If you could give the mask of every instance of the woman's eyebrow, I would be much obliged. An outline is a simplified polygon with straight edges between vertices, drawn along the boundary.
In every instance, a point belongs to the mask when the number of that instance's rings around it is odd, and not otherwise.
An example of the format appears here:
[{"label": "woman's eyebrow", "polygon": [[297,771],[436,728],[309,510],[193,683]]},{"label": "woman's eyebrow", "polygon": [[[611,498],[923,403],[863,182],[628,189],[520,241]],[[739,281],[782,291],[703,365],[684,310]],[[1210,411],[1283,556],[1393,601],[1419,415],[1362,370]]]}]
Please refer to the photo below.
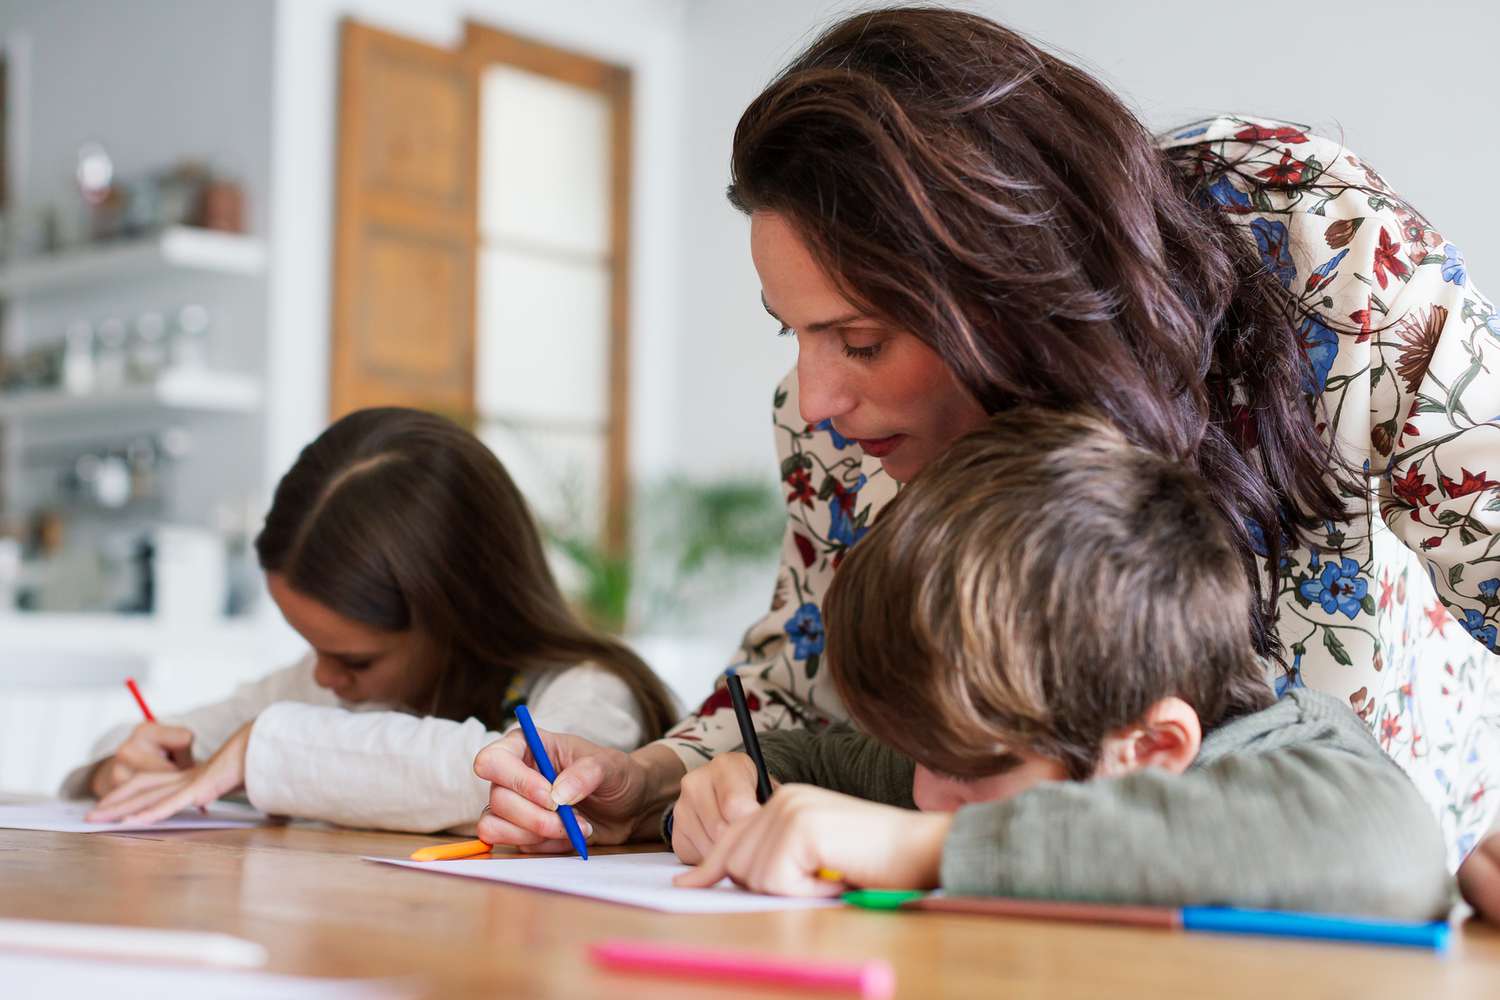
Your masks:
[{"label": "woman's eyebrow", "polygon": [[[863,313],[855,312],[843,316],[811,323],[802,328],[807,332],[814,333],[847,325],[868,318]],[[783,325],[788,325],[769,305],[762,291],[761,300],[763,307],[772,318]]]}]

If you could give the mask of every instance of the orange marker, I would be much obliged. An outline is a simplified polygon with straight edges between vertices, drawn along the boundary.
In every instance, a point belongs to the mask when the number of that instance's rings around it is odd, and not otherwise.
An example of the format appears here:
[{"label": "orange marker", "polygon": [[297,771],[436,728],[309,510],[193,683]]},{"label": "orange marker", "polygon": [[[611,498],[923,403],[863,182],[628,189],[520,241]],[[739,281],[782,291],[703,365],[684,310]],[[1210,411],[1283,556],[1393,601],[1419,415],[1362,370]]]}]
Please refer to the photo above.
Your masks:
[{"label": "orange marker", "polygon": [[479,840],[473,840],[464,842],[431,846],[417,850],[410,855],[410,860],[424,862],[463,859],[491,853],[491,845]]}]

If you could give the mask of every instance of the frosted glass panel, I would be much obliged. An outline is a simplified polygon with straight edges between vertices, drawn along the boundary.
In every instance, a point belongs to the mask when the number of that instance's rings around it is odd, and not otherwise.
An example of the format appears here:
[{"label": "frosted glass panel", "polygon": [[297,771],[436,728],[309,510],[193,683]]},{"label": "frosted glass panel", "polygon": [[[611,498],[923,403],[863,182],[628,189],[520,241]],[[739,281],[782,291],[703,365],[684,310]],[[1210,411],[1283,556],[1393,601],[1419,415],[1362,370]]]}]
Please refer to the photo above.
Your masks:
[{"label": "frosted glass panel", "polygon": [[482,240],[508,239],[586,254],[605,254],[609,246],[610,108],[604,95],[509,67],[495,66],[484,70],[481,87],[480,229]]},{"label": "frosted glass panel", "polygon": [[599,426],[606,418],[608,337],[609,273],[605,266],[563,262],[493,249],[480,251],[476,375],[479,413],[527,421]]},{"label": "frosted glass panel", "polygon": [[599,432],[545,430],[486,423],[480,426],[479,437],[495,452],[527,500],[538,520],[555,530],[592,537],[601,523],[601,502],[605,439]]}]

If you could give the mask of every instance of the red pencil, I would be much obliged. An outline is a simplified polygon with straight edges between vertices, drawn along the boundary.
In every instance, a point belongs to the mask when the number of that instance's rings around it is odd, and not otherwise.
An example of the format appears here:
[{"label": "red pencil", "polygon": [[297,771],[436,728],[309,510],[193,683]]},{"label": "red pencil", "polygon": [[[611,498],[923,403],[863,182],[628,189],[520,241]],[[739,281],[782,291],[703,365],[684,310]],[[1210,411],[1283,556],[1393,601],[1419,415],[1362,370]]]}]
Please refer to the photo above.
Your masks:
[{"label": "red pencil", "polygon": [[126,686],[134,698],[147,722],[156,722],[156,718],[144,699],[133,677],[125,680]]},{"label": "red pencil", "polygon": [[[126,678],[125,684],[137,703],[146,721],[150,723],[155,723],[156,719],[140,691],[134,678]],[[201,813],[206,814],[207,810],[205,805],[197,805],[197,810]]]}]

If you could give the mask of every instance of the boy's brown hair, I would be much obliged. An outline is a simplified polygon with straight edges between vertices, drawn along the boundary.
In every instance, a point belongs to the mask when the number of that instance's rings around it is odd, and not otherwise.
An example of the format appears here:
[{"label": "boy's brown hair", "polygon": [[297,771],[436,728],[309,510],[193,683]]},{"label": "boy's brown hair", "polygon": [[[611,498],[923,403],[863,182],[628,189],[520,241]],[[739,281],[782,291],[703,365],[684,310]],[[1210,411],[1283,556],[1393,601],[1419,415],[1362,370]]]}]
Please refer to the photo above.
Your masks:
[{"label": "boy's brown hair", "polygon": [[852,718],[868,732],[933,770],[970,778],[1003,771],[1009,752],[1024,749],[1061,761],[1075,780],[1094,773],[1105,737],[1138,721],[1160,698],[1179,696],[1196,710],[1205,731],[1231,718],[1261,709],[1275,701],[1252,642],[1252,591],[1239,555],[1203,481],[1191,470],[1130,443],[1112,424],[1082,414],[1023,407],[1000,414],[988,427],[961,439],[902,491],[839,568],[825,601],[829,670]]}]

